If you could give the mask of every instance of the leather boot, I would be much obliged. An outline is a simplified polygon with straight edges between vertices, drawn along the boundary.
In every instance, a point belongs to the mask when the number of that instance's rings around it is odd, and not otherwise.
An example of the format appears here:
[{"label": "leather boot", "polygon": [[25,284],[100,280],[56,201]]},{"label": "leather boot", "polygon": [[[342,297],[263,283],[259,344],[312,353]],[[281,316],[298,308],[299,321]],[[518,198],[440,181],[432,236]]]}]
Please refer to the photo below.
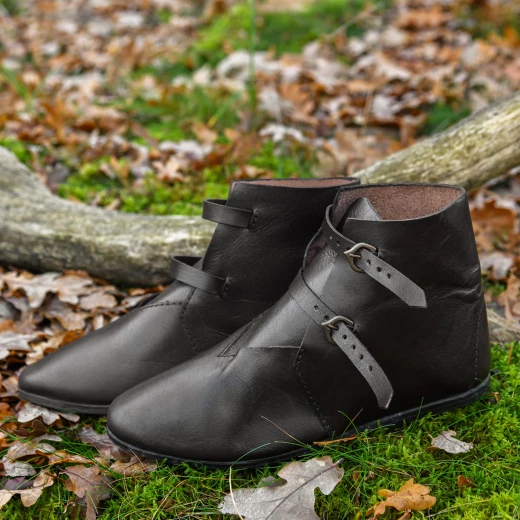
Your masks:
[{"label": "leather boot", "polygon": [[171,274],[176,281],[165,291],[114,322],[57,351],[24,370],[19,381],[20,398],[45,406],[82,413],[105,414],[110,404],[117,396],[141,382],[191,358],[224,339],[269,307],[284,294],[300,268],[307,243],[319,227],[324,209],[332,203],[339,187],[359,182],[353,179],[330,179],[260,180],[233,182],[228,200],[209,200],[205,202],[203,217],[218,224],[203,261],[198,258],[174,257],[171,264]]},{"label": "leather boot", "polygon": [[136,387],[115,400],[109,412],[108,427],[113,440],[127,449],[161,459],[202,463],[214,466],[253,466],[292,457],[314,441],[322,441],[381,424],[394,425],[430,412],[437,413],[471,403],[488,390],[490,356],[486,315],[479,264],[466,195],[462,189],[451,185],[365,185],[340,190],[334,205],[327,210],[320,233],[309,245],[302,272],[297,276],[287,293],[269,310],[205,353]]}]

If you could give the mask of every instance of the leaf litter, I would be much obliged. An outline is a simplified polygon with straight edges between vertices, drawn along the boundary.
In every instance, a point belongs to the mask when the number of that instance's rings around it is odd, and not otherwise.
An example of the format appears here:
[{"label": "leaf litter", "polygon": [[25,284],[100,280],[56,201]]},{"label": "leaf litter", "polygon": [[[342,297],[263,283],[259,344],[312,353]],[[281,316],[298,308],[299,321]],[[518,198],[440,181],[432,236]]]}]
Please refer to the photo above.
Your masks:
[{"label": "leaf litter", "polygon": [[[22,15],[0,15],[0,60],[10,79],[0,78],[0,137],[29,143],[31,168],[54,190],[71,172],[63,157],[75,164],[111,158],[99,168],[106,175],[138,186],[149,172],[165,184],[193,187],[206,167],[232,163],[231,178],[271,177],[276,172],[249,164],[261,143],[272,143],[276,154],[283,155],[291,146],[316,156],[316,176],[353,173],[418,140],[426,118],[426,110],[439,103],[467,104],[472,111],[520,88],[520,38],[513,26],[485,41],[472,35],[459,20],[466,3],[450,0],[438,4],[423,0],[399,2],[399,7],[382,14],[372,6],[359,14],[365,31],[361,36],[348,37],[340,30],[307,45],[300,54],[255,53],[256,81],[262,124],[251,131],[243,115],[236,127],[224,129],[225,143],[211,121],[189,123],[194,139],[155,139],[125,107],[137,101],[168,110],[167,100],[174,94],[189,94],[197,87],[243,97],[248,88],[249,58],[247,51],[233,51],[213,68],[205,66],[170,81],[142,72],[143,66],[178,63],[196,37],[196,27],[228,10],[233,1],[207,1],[202,21],[191,14],[191,2],[155,0],[110,3],[73,0],[66,2],[30,2]],[[160,288],[125,292],[80,272],[32,274],[22,270],[0,268],[0,448],[17,457],[4,456],[0,465],[0,506],[17,493],[26,507],[56,480],[54,475],[43,470],[38,474],[31,460],[38,458],[52,468],[66,465],[71,489],[83,503],[85,515],[93,519],[100,499],[109,494],[108,468],[123,475],[155,470],[155,465],[121,452],[107,437],[88,428],[76,429],[79,417],[20,402],[17,395],[17,379],[23,367],[114,320]],[[484,275],[503,292],[486,291],[486,302],[497,304],[506,319],[520,325],[520,241],[518,231],[520,187],[516,169],[498,183],[484,187],[472,197],[472,216]],[[95,461],[54,447],[64,432],[92,445],[100,454]],[[156,23],[159,10],[166,9],[171,17],[167,23]],[[310,2],[282,2],[296,12]],[[485,7],[498,17],[505,7],[496,3]],[[266,2],[263,11],[283,9],[281,2]],[[396,501],[404,496],[403,488],[386,499]],[[124,106],[110,106],[120,98],[125,98]],[[407,491],[422,490],[412,483]],[[461,442],[449,435],[448,443]]]}]

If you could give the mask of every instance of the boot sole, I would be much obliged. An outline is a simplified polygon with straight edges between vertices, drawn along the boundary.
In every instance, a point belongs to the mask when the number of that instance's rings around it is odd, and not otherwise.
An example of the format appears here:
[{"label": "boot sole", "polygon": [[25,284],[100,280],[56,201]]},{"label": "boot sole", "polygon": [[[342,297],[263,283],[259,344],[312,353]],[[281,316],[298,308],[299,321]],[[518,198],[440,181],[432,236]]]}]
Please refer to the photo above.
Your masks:
[{"label": "boot sole", "polygon": [[[381,427],[400,427],[405,421],[417,419],[430,413],[437,414],[463,407],[479,400],[490,388],[490,375],[484,381],[472,389],[462,393],[418,407],[384,417],[345,432],[345,436],[350,436],[365,430]],[[309,452],[309,447],[301,448],[283,454],[265,458],[231,462],[202,461],[172,457],[135,447],[117,438],[107,427],[107,432],[112,441],[126,450],[143,457],[166,461],[171,464],[186,463],[193,466],[198,466],[202,465],[211,468],[252,468],[276,463],[302,455]]]},{"label": "boot sole", "polygon": [[64,401],[51,399],[27,392],[19,389],[18,394],[20,398],[31,403],[53,409],[59,411],[74,413],[93,415],[107,415],[109,407],[109,405],[94,405],[71,403]]}]

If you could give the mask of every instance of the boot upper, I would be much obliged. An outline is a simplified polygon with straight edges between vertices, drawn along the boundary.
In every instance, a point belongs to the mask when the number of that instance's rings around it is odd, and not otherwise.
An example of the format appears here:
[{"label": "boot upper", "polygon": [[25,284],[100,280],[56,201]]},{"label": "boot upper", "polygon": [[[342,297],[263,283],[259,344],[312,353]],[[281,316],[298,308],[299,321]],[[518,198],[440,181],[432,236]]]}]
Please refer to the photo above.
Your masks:
[{"label": "boot upper", "polygon": [[[115,438],[142,451],[183,460],[230,463],[238,459],[266,461],[310,443],[336,436],[354,427],[370,424],[381,418],[459,394],[471,389],[487,376],[489,369],[489,346],[479,264],[465,191],[451,186],[415,185],[377,185],[342,188],[320,231],[308,247],[303,270],[278,302],[256,319],[200,356],[131,390],[114,402],[109,415],[109,428]],[[349,260],[342,250],[345,240],[359,247]],[[339,318],[330,328],[325,324],[333,318]]]},{"label": "boot upper", "polygon": [[[238,181],[232,184],[228,201],[209,201],[205,210],[208,218],[218,223],[204,259],[199,261],[184,258],[173,261],[179,278],[166,290],[119,319],[48,356],[36,364],[24,369],[20,379],[20,391],[36,402],[40,398],[59,401],[54,407],[88,411],[103,413],[114,398],[139,383],[190,358],[222,340],[269,307],[284,293],[300,267],[307,243],[319,227],[324,209],[333,201],[338,187],[358,181],[351,179]],[[218,291],[210,288],[215,286],[215,281],[222,283]]]}]

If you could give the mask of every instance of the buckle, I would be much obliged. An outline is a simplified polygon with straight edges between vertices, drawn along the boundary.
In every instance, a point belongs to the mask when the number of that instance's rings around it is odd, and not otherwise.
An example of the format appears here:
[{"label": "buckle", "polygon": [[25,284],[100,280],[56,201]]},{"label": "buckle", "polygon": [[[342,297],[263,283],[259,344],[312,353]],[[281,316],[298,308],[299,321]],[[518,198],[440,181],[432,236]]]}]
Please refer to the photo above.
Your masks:
[{"label": "buckle", "polygon": [[345,255],[351,267],[355,272],[364,273],[364,271],[356,266],[353,259],[358,259],[362,256],[356,253],[361,249],[365,249],[372,253],[377,253],[377,248],[369,244],[365,243],[358,243],[351,248],[344,252]]},{"label": "buckle", "polygon": [[331,331],[337,329],[336,323],[341,322],[345,323],[350,329],[354,326],[354,322],[342,316],[336,316],[331,319],[326,321],[321,324],[325,331],[326,338],[330,344],[336,345],[336,344],[331,335]]}]

